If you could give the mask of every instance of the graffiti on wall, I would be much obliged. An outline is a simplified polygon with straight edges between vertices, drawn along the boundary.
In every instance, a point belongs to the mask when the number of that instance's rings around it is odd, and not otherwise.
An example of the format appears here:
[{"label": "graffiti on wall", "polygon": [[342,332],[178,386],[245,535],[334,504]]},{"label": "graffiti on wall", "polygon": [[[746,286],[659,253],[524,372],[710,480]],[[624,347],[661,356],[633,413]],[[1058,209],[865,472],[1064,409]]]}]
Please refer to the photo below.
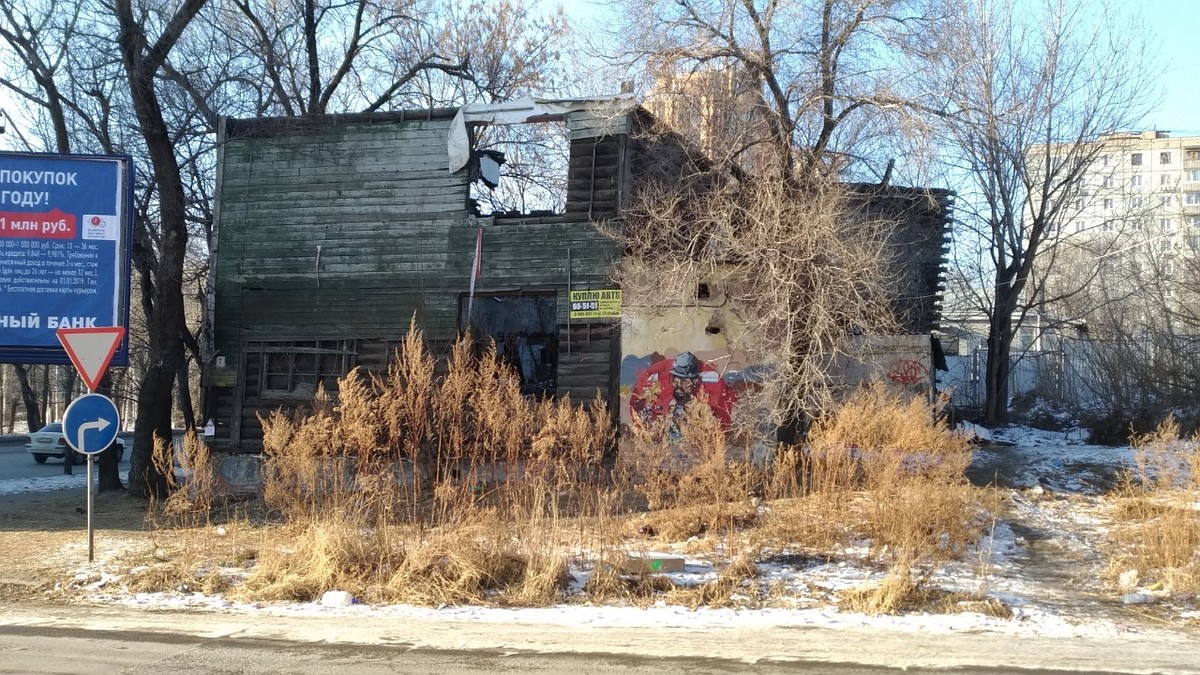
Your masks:
[{"label": "graffiti on wall", "polygon": [[886,373],[887,379],[896,384],[907,387],[931,381],[931,374],[928,368],[918,360],[907,358],[899,358],[892,362]]},{"label": "graffiti on wall", "polygon": [[697,404],[706,405],[724,429],[728,429],[731,423],[732,409],[738,397],[734,387],[724,379],[712,363],[701,360],[686,350],[671,359],[663,358],[650,364],[639,371],[629,397],[629,410],[631,418],[648,424],[667,419],[671,437],[677,440],[681,435],[680,426],[690,406]]},{"label": "graffiti on wall", "polygon": [[689,412],[704,405],[727,431],[733,426],[736,406],[748,404],[749,390],[761,387],[762,365],[751,363],[746,353],[735,346],[742,332],[739,319],[730,311],[712,307],[626,308],[622,330],[621,397],[621,420],[625,425],[666,422],[670,438],[679,439]]}]

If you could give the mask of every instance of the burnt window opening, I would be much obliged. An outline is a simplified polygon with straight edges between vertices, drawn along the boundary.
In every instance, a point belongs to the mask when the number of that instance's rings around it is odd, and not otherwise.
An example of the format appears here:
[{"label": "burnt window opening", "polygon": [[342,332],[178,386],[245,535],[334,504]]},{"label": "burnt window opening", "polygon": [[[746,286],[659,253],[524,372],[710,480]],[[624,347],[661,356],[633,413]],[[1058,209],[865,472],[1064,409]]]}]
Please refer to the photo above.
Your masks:
[{"label": "burnt window opening", "polygon": [[520,377],[520,389],[523,394],[544,397],[553,397],[557,389],[557,369],[559,360],[557,314],[557,296],[553,294],[523,295],[477,295],[472,299],[462,295],[459,304],[459,328],[465,331],[468,327],[476,340],[476,350],[481,355],[487,347],[489,339],[495,341],[497,358]]},{"label": "burnt window opening", "polygon": [[302,341],[252,342],[246,344],[246,392],[251,396],[312,397],[320,387],[331,394],[338,391],[338,379],[345,376],[354,365],[355,357],[353,341],[341,340],[322,340],[318,341]]},{"label": "burnt window opening", "polygon": [[469,207],[474,216],[490,217],[550,216],[565,213],[570,145],[565,123],[560,121],[471,127],[474,140],[469,169],[470,186]]},{"label": "burnt window opening", "polygon": [[700,300],[704,300],[711,299],[711,294],[710,287],[708,283],[699,283],[697,289],[696,297]]}]

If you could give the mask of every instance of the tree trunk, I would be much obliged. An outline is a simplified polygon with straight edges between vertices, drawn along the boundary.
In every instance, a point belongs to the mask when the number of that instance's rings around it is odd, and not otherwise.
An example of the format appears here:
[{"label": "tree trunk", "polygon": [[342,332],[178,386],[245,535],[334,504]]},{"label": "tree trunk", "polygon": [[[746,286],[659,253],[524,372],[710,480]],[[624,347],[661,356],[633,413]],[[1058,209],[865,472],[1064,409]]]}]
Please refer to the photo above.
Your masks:
[{"label": "tree trunk", "polygon": [[145,142],[158,192],[158,256],[141,256],[144,272],[150,272],[148,260],[154,259],[152,288],[143,288],[144,298],[151,308],[146,317],[149,347],[147,360],[149,364],[141,382],[129,480],[130,494],[139,497],[165,498],[170,490],[166,477],[153,460],[154,441],[157,436],[170,444],[172,437],[172,395],[178,365],[183,359],[182,333],[187,330],[183,305],[182,276],[188,236],[186,224],[186,196],[171,134],[163,114],[156,91],[155,78],[172,47],[207,0],[185,0],[167,24],[157,43],[149,45],[142,24],[135,18],[130,0],[118,0],[112,5],[120,27],[118,43],[140,132]]},{"label": "tree trunk", "polygon": [[189,360],[185,357],[180,360],[177,376],[177,382],[179,406],[182,416],[185,431],[196,431],[195,413],[190,389],[189,374]]},{"label": "tree trunk", "polygon": [[[172,439],[172,394],[174,389],[176,368],[172,366],[182,357],[182,349],[178,339],[164,323],[170,320],[157,315],[154,320],[146,322],[150,336],[149,365],[140,383],[133,446],[130,456],[129,488],[131,496],[165,498],[169,492],[169,486],[165,475],[153,461],[154,440],[159,437],[169,444]],[[155,315],[159,314],[171,300],[156,293]],[[177,295],[176,300],[182,315],[182,297]],[[182,322],[174,325],[182,326]]]},{"label": "tree trunk", "polygon": [[119,470],[119,459],[115,441],[97,456],[98,483],[97,491],[101,492],[112,491],[124,491],[125,487],[121,480]]},{"label": "tree trunk", "polygon": [[48,416],[49,406],[49,401],[51,392],[50,385],[50,366],[43,366],[42,371],[42,380],[40,390],[41,398],[39,406],[39,413],[38,417],[42,424],[50,421]]},{"label": "tree trunk", "polygon": [[1014,332],[1012,325],[1012,316],[1015,311],[1018,292],[1013,290],[1011,284],[1006,281],[999,281],[995,288],[995,304],[990,323],[989,335],[987,340],[988,350],[985,377],[984,424],[990,427],[1005,424],[1008,420],[1009,376],[1010,372],[1010,358]]},{"label": "tree trunk", "polygon": [[986,426],[992,427],[1004,424],[1008,421],[1008,389],[1011,337],[1007,339],[998,334],[991,334],[987,340],[988,350],[985,378],[984,422]]},{"label": "tree trunk", "polygon": [[26,410],[27,427],[30,432],[40,429],[43,425],[41,419],[37,397],[30,383],[28,372],[25,366],[21,364],[12,364],[17,377],[23,402]]},{"label": "tree trunk", "polygon": [[[99,492],[112,491],[122,491],[126,489],[120,477],[119,466],[120,459],[116,450],[117,444],[114,442],[97,456],[98,488]],[[96,391],[112,399],[113,395],[112,378],[111,372],[106,372],[99,384]]]}]

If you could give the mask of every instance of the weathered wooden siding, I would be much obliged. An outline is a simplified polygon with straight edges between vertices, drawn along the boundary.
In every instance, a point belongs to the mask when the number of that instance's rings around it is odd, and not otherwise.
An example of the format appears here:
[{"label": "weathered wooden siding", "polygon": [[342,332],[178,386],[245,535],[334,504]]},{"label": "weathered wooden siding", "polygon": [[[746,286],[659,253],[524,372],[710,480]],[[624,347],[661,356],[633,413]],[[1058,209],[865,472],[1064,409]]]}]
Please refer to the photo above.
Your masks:
[{"label": "weathered wooden siding", "polygon": [[326,122],[262,121],[230,122],[223,151],[214,311],[214,347],[226,366],[208,369],[210,409],[218,418],[218,438],[240,436],[243,447],[255,448],[262,435],[255,413],[298,400],[255,395],[257,369],[241,351],[247,341],[352,340],[357,365],[381,369],[414,318],[430,340],[446,342],[456,335],[459,299],[468,292],[477,228],[482,227],[482,268],[475,292],[556,292],[560,326],[560,386],[563,393],[590,399],[598,389],[607,396],[611,372],[605,367],[619,343],[601,335],[613,332],[604,322],[567,329],[567,289],[610,288],[619,245],[596,229],[591,219],[612,216],[617,207],[624,140],[588,137],[586,127],[572,143],[567,214],[550,217],[475,220],[467,215],[467,171],[448,172],[446,142],[450,115],[426,119],[362,118]]},{"label": "weathered wooden siding", "polygon": [[859,184],[850,186],[852,207],[861,218],[882,220],[894,225],[886,243],[896,290],[893,308],[902,334],[925,335],[936,329],[940,321],[953,206],[953,195],[950,191],[924,188],[886,187]]}]

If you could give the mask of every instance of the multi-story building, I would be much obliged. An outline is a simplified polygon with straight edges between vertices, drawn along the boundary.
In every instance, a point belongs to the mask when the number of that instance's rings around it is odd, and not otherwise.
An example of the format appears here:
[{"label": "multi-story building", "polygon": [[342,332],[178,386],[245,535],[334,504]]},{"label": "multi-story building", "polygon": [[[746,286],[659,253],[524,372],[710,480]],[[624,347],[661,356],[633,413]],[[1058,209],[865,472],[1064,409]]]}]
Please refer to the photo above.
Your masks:
[{"label": "multi-story building", "polygon": [[1132,246],[1151,241],[1159,242],[1159,250],[1200,249],[1200,136],[1172,137],[1168,131],[1147,131],[1138,133],[1113,134],[1102,139],[1103,145],[1093,159],[1075,196],[1075,203],[1068,208],[1069,220],[1063,224],[1059,235],[1079,243],[1085,238],[1120,233],[1124,245]]}]

